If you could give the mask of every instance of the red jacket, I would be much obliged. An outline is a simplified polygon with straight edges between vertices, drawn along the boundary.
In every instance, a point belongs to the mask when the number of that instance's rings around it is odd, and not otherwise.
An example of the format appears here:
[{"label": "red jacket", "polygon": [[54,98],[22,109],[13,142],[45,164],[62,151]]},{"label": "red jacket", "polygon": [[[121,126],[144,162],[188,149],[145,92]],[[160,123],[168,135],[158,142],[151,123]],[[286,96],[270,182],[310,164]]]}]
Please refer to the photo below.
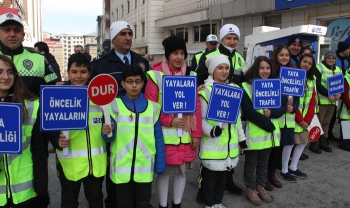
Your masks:
[{"label": "red jacket", "polygon": [[344,77],[344,92],[342,93],[341,98],[344,104],[347,108],[348,109],[350,109],[350,105],[349,92],[349,85],[346,79]]},{"label": "red jacket", "polygon": [[[166,159],[167,165],[181,165],[185,163],[185,162],[189,162],[193,161],[196,157],[197,153],[196,149],[191,149],[191,144],[182,144],[178,145],[165,145]],[[196,117],[196,130],[192,131],[190,136],[193,138],[202,138],[202,124],[201,107],[199,98],[197,96],[196,111],[195,115]],[[145,98],[154,102],[158,102],[158,98],[159,92],[157,85],[150,79],[149,79],[146,85],[145,94]],[[172,119],[174,118],[167,114],[161,114],[160,119],[162,126],[171,127]],[[152,70],[162,71],[162,60],[161,62],[155,63]],[[188,68],[187,66],[187,70],[191,70]]]},{"label": "red jacket", "polygon": [[316,92],[314,89],[312,96],[309,106],[308,111],[304,118],[303,117],[302,113],[300,112],[299,108],[296,110],[295,115],[295,119],[296,123],[300,123],[300,122],[304,121],[310,125],[311,122],[313,118],[315,113],[316,99]]}]

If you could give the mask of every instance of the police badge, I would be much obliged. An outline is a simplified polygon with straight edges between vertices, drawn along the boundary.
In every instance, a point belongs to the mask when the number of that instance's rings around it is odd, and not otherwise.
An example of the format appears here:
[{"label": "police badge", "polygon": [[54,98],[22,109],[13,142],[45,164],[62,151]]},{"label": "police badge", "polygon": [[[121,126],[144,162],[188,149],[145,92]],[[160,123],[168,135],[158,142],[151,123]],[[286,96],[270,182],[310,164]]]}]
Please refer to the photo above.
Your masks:
[{"label": "police badge", "polygon": [[28,70],[30,70],[33,66],[33,62],[31,60],[27,59],[23,61],[23,66]]},{"label": "police badge", "polygon": [[145,66],[143,62],[139,62],[138,65],[143,69],[141,70],[145,71]]},{"label": "police badge", "polygon": [[238,64],[239,64],[241,68],[242,66],[242,62],[240,58],[238,60]]}]

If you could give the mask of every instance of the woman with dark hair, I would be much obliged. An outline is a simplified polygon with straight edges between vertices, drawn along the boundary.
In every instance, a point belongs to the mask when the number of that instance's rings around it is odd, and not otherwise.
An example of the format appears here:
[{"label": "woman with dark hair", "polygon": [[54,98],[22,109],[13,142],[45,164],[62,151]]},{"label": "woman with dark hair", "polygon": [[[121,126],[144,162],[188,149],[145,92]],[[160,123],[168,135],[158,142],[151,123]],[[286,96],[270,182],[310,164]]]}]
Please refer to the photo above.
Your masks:
[{"label": "woman with dark hair", "polygon": [[[23,111],[22,122],[22,128],[23,132],[22,137],[22,154],[0,154],[0,187],[6,187],[2,193],[0,190],[0,206],[5,208],[14,207],[47,207],[49,203],[48,190],[47,160],[45,160],[47,154],[42,134],[40,131],[40,120],[39,101],[36,96],[27,89],[18,75],[18,71],[12,61],[4,55],[0,55],[0,98],[1,102],[18,103],[22,104]],[[9,193],[5,190],[11,190]]]},{"label": "woman with dark hair", "polygon": [[[202,122],[201,107],[199,99],[197,97],[196,113],[192,114],[186,114],[181,118],[173,114],[161,114],[160,118],[164,136],[166,159],[166,172],[157,176],[157,185],[160,207],[168,207],[167,203],[168,191],[170,176],[174,176],[174,196],[172,204],[172,208],[180,208],[183,195],[186,183],[186,170],[193,167],[193,162],[197,155],[196,149],[200,144],[200,140],[202,137]],[[153,65],[153,70],[147,72],[148,81],[146,86],[145,95],[146,99],[162,104],[162,75],[183,76],[196,76],[195,72],[191,71],[190,67],[187,67],[184,61],[187,56],[186,41],[181,37],[173,35],[163,40],[162,44],[165,50],[165,58],[164,60]],[[180,138],[177,134],[177,128],[183,128],[183,133]]]},{"label": "woman with dark hair", "polygon": [[297,67],[303,69],[307,71],[305,86],[305,91],[304,96],[300,98],[299,105],[295,112],[295,123],[296,121],[294,132],[294,150],[292,159],[289,169],[288,166],[289,158],[290,158],[293,146],[293,144],[284,146],[282,154],[282,169],[280,175],[284,180],[291,182],[296,182],[294,176],[303,179],[307,177],[306,174],[298,170],[297,165],[300,157],[304,149],[308,142],[308,131],[307,129],[311,122],[313,118],[315,113],[316,101],[316,78],[314,77],[316,69],[315,60],[311,54],[304,54],[300,60],[297,64]]},{"label": "woman with dark hair", "polygon": [[254,110],[252,101],[253,79],[263,79],[276,78],[276,75],[272,69],[272,65],[269,59],[264,56],[258,56],[251,68],[245,73],[245,82],[242,84],[244,91],[242,102],[242,112],[246,119],[246,125],[245,129],[246,135],[246,142],[248,147],[245,153],[244,176],[244,181],[247,189],[246,192],[246,196],[251,203],[255,205],[260,205],[262,204],[261,200],[268,203],[272,202],[272,198],[267,194],[264,188],[266,183],[267,166],[272,146],[273,147],[279,146],[280,130],[277,119],[285,113],[286,109],[285,103],[282,103],[282,107],[277,109]]},{"label": "woman with dark hair", "polygon": [[312,47],[311,45],[307,45],[307,46],[302,47],[300,51],[299,56],[300,58],[304,56],[302,55],[308,54],[312,55],[312,54],[316,53],[315,52]]},{"label": "woman with dark hair", "polygon": [[[283,146],[290,145],[294,144],[294,134],[295,120],[294,113],[297,108],[299,104],[299,97],[294,97],[290,96],[282,95],[282,103],[286,104],[287,106],[285,114],[278,119],[279,127],[281,131],[280,144],[282,146],[272,148],[269,160],[267,177],[265,189],[271,191],[273,190],[273,186],[278,188],[282,188],[282,184],[276,177],[276,169],[277,163],[281,164],[282,152]],[[281,46],[277,47],[273,53],[273,57],[272,61],[273,69],[276,73],[279,77],[281,67],[290,67],[288,68],[294,67],[291,61],[290,51],[286,46]]]}]

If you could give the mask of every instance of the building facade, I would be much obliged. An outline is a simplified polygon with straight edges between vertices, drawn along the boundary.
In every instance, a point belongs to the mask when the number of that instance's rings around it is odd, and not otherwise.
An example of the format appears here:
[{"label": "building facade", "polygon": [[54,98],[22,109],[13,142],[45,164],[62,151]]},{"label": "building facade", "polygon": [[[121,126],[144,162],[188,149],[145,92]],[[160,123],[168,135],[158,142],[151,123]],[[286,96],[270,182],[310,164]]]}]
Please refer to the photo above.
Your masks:
[{"label": "building facade", "polygon": [[53,37],[52,35],[48,36],[47,32],[46,34],[45,32],[43,36],[46,38],[42,41],[44,42],[48,45],[49,49],[49,51],[55,58],[60,68],[60,70],[61,76],[63,80],[67,80],[68,79],[67,72],[65,69],[64,64],[64,48],[62,43],[60,39],[58,38]]},{"label": "building facade", "polygon": [[61,42],[63,46],[63,53],[64,65],[64,69],[68,68],[67,67],[68,61],[69,56],[74,53],[74,46],[79,45],[84,45],[84,37],[82,36],[86,35],[84,33],[80,33],[70,32],[71,33],[67,33],[61,34],[56,36]]}]

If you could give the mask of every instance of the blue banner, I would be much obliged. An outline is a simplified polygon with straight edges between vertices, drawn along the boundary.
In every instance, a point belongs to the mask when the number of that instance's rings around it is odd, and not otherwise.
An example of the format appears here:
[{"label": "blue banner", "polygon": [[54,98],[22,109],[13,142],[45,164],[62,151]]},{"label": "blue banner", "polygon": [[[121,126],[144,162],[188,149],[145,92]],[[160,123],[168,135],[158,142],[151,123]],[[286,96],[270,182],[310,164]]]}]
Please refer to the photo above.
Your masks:
[{"label": "blue banner", "polygon": [[41,131],[49,131],[80,130],[87,129],[88,127],[89,101],[87,93],[87,86],[54,86],[41,86],[40,92],[41,114],[40,112],[41,120]]},{"label": "blue banner", "polygon": [[344,92],[344,79],[343,74],[339,74],[331,77],[328,77],[327,81],[328,87],[328,95],[331,96],[336,94],[340,94]]},{"label": "blue banner", "polygon": [[0,154],[22,154],[22,104],[14,103],[0,103]]},{"label": "blue banner", "polygon": [[252,94],[253,98],[253,105],[254,109],[260,109],[277,108],[281,107],[281,83],[279,79],[254,79],[253,82],[253,90]]},{"label": "blue banner", "polygon": [[302,69],[291,68],[285,67],[281,67],[280,71],[281,89],[281,93],[285,95],[301,97],[304,97],[305,83],[307,71]]},{"label": "blue banner", "polygon": [[162,113],[169,114],[188,113],[192,113],[196,112],[197,84],[196,85],[197,79],[195,76],[177,76],[165,75],[162,79],[162,92],[163,90],[162,97]]},{"label": "blue banner", "polygon": [[236,87],[231,86],[217,83],[214,83],[212,89],[211,95],[209,101],[206,117],[206,119],[211,120],[222,122],[235,124],[237,122],[237,118],[239,114],[240,107],[243,94],[243,89]]},{"label": "blue banner", "polygon": [[297,0],[275,0],[275,10],[288,9],[295,7],[299,7],[309,5],[318,4],[327,2],[331,2],[332,0]]}]

